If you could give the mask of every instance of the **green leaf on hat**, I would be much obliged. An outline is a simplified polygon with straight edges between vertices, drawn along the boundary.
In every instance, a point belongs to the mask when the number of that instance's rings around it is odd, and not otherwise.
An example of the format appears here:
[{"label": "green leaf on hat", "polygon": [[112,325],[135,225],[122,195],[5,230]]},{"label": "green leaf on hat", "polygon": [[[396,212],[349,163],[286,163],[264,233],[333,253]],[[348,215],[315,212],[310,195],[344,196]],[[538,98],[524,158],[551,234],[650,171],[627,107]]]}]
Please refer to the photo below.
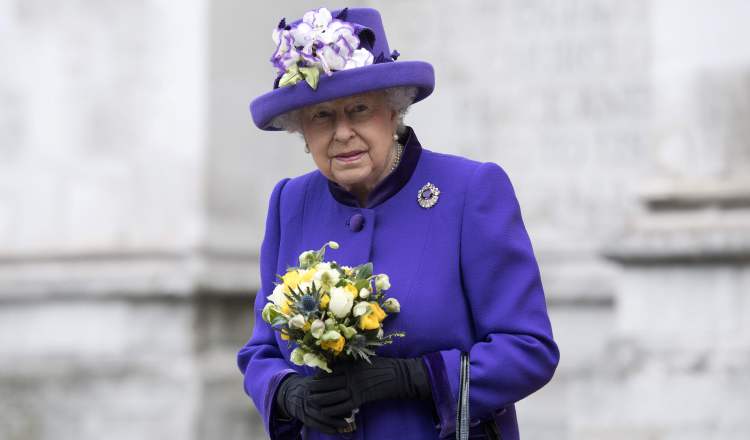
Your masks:
[{"label": "green leaf on hat", "polygon": [[279,87],[285,87],[283,86],[293,85],[303,79],[301,74],[297,65],[292,65],[284,74],[279,81]]},{"label": "green leaf on hat", "polygon": [[302,75],[313,90],[316,90],[318,84],[320,72],[317,67],[302,67],[298,69]]}]

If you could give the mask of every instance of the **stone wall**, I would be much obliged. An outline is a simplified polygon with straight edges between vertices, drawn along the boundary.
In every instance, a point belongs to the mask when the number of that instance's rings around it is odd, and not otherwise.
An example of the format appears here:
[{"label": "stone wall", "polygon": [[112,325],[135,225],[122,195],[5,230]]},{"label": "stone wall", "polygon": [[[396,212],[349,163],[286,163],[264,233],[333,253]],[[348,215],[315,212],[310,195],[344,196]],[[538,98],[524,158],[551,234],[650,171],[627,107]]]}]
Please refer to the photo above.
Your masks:
[{"label": "stone wall", "polygon": [[[314,166],[295,135],[259,132],[251,123],[246,104],[271,86],[271,28],[282,17],[294,17],[321,4],[309,1],[263,3],[232,0],[179,2],[72,2],[58,5],[43,1],[0,0],[0,317],[0,437],[16,440],[59,438],[265,438],[260,421],[243,389],[233,356],[252,331],[250,308],[258,282],[257,258],[269,192],[278,179],[307,172]],[[477,1],[470,4],[413,0],[400,2],[358,2],[380,8],[391,44],[406,59],[428,60],[438,75],[435,93],[406,116],[426,148],[499,163],[510,174],[540,264],[553,325],[563,356],[556,376],[547,387],[518,404],[523,439],[642,439],[747,438],[750,332],[747,323],[750,286],[750,172],[750,57],[747,3],[661,0]]]}]

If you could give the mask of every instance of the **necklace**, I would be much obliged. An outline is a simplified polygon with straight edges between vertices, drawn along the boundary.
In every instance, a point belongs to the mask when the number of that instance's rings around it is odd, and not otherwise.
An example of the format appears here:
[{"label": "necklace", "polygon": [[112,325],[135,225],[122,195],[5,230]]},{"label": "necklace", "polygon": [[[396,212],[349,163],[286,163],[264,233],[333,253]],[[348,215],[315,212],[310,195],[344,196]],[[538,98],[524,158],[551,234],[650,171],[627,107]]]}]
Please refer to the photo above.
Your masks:
[{"label": "necklace", "polygon": [[397,167],[400,162],[403,150],[403,146],[398,142],[396,142],[395,145],[396,150],[395,155],[395,159],[391,167],[391,172],[393,172]]}]

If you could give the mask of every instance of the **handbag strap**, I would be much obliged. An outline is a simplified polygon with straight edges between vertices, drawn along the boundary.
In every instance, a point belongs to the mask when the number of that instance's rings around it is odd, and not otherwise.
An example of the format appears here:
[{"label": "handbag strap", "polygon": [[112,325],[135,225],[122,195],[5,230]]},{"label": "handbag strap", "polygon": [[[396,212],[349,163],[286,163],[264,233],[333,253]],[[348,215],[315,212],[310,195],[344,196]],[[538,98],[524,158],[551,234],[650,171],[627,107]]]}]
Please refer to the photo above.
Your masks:
[{"label": "handbag strap", "polygon": [[456,425],[456,440],[468,440],[469,436],[469,423],[470,419],[469,410],[469,393],[470,377],[469,358],[468,353],[463,353],[462,351],[460,361],[459,403],[458,403]]}]

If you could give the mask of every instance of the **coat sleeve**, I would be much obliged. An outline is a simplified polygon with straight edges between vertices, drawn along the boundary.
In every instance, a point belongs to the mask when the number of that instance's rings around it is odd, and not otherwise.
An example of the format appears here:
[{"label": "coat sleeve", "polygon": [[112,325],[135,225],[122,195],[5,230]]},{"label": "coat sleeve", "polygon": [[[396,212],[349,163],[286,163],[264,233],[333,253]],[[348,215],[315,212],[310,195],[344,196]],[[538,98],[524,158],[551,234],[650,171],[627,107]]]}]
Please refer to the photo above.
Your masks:
[{"label": "coat sleeve", "polygon": [[267,297],[273,291],[280,238],[280,218],[279,211],[281,192],[288,179],[282,179],[273,189],[269,204],[265,229],[265,233],[260,252],[260,266],[261,286],[255,298],[254,311],[254,326],[251,338],[238,354],[237,361],[239,368],[244,376],[244,390],[252,399],[263,420],[265,428],[271,439],[288,439],[297,438],[301,428],[301,423],[295,419],[282,421],[275,413],[275,395],[279,385],[286,376],[295,372],[282,356],[276,342],[274,330],[260,317],[263,307],[267,301]]},{"label": "coat sleeve", "polygon": [[[493,162],[478,165],[468,185],[461,228],[460,267],[465,296],[473,320],[474,342],[470,349],[470,414],[473,420],[490,418],[494,412],[499,411],[539,389],[551,379],[559,360],[559,352],[553,338],[538,267],[511,182],[502,168]],[[455,421],[458,393],[460,350],[456,348],[427,354],[423,358],[429,373],[441,437],[450,436],[455,430]]]}]

